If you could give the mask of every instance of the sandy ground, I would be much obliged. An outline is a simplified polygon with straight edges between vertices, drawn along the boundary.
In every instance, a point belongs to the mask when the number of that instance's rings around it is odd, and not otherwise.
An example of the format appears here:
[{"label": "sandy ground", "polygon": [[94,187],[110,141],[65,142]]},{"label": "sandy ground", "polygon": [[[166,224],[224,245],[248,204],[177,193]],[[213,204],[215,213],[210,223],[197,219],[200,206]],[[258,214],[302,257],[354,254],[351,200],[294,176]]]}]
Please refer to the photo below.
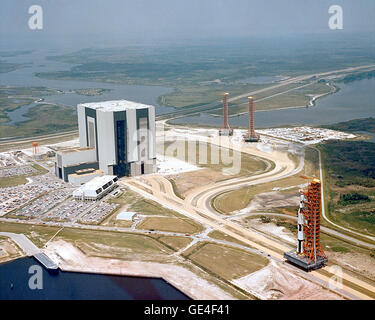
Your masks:
[{"label": "sandy ground", "polygon": [[161,155],[157,155],[156,164],[157,162],[157,173],[163,175],[175,175],[180,173],[194,171],[202,169],[194,165],[188,163],[179,159]]},{"label": "sandy ground", "polygon": [[269,265],[258,271],[246,276],[232,281],[233,283],[257,296],[262,299],[273,300],[335,300],[342,299],[340,296],[333,293],[289,271],[284,267],[279,265],[277,262],[272,261]]},{"label": "sandy ground", "polygon": [[286,229],[285,227],[279,226],[273,223],[264,223],[259,220],[261,219],[247,219],[247,225],[253,228],[278,237],[287,241],[294,244],[297,244],[296,237],[293,233]]},{"label": "sandy ground", "polygon": [[219,172],[215,171],[211,169],[200,169],[202,170],[187,172],[168,177],[174,180],[181,195],[185,197],[192,189],[201,186],[207,186],[211,184],[226,178]]},{"label": "sandy ground", "polygon": [[95,257],[88,257],[70,243],[61,240],[57,240],[50,243],[44,251],[55,263],[58,263],[60,268],[65,271],[70,271],[128,275],[133,276],[138,276],[161,277],[171,284],[185,293],[194,299],[210,299],[214,300],[223,299],[235,299],[218,287],[200,278],[195,274],[182,267],[170,264],[164,264],[151,262],[125,261],[113,259],[107,259]]},{"label": "sandy ground", "polygon": [[287,193],[275,191],[271,191],[273,192],[268,192],[259,194],[254,197],[247,207],[235,213],[244,213],[258,211],[262,211],[270,209],[277,208],[295,206],[299,206],[299,196],[298,192],[292,193]]},{"label": "sandy ground", "polygon": [[350,269],[370,278],[371,279],[375,280],[375,258],[365,254],[361,253],[356,253],[352,252],[348,253],[342,253],[338,252],[326,251],[328,258],[331,262],[335,261],[339,261],[341,265],[342,265]]},{"label": "sandy ground", "polygon": [[6,239],[0,239],[0,263],[1,263],[15,259],[15,258],[23,256],[24,254],[16,245],[10,238]]}]

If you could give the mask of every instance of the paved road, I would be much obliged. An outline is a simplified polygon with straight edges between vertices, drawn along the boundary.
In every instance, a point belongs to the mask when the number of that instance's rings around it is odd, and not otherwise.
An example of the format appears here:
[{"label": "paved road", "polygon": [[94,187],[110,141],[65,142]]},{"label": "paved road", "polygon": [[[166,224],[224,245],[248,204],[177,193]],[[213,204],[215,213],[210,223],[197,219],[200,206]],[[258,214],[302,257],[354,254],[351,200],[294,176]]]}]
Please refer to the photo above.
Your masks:
[{"label": "paved road", "polygon": [[[204,225],[207,225],[251,246],[260,252],[268,254],[279,261],[284,261],[283,255],[279,252],[285,252],[291,249],[279,241],[275,241],[256,231],[247,229],[237,224],[227,220],[207,209],[206,194],[200,190],[192,193],[199,195],[199,198],[194,206],[194,196],[189,195],[183,200],[175,195],[172,185],[168,180],[161,176],[155,175],[151,176],[146,176],[139,179],[130,179],[123,183],[128,187],[144,196],[152,199],[171,209],[196,220]],[[375,287],[346,273],[343,272],[342,277],[348,281],[343,287],[345,291],[362,299],[369,299],[369,297],[356,289],[359,286],[371,291],[375,293]],[[324,270],[314,271],[309,274],[325,283],[329,283],[331,276],[335,276],[331,272],[327,266]],[[292,172],[295,174],[300,165],[296,167],[294,164],[289,166],[288,170],[282,172],[281,176]],[[206,187],[204,188],[210,192],[216,193]],[[236,184],[232,184],[228,187],[236,187]],[[269,158],[270,154],[264,156]]]},{"label": "paved road", "polygon": [[[244,228],[237,224],[226,221],[220,217],[209,212],[205,212],[201,209],[192,207],[191,205],[185,204],[183,200],[173,195],[173,189],[168,180],[163,180],[165,192],[161,192],[158,188],[158,183],[155,181],[152,187],[148,186],[150,192],[145,191],[145,185],[137,185],[133,183],[125,182],[121,182],[130,189],[140,194],[145,197],[160,203],[164,206],[191,218],[206,226],[222,232],[254,248],[258,254],[265,255],[282,263],[284,263],[283,255],[278,252],[279,250],[283,252],[291,250],[279,241],[268,238],[262,234],[255,231]],[[375,292],[375,288],[371,285],[365,282],[351,276],[343,271],[342,278],[348,281],[343,286],[343,290],[337,290],[341,293],[352,298],[356,297],[362,299],[370,299],[368,296],[353,288],[353,285],[362,287]],[[325,268],[324,271],[311,271],[308,275],[312,281],[321,283],[325,287],[330,281],[330,277],[335,275],[331,273],[329,268]],[[306,276],[306,273],[295,267],[285,264],[285,268],[289,268],[293,272]]]},{"label": "paved road", "polygon": [[0,235],[3,236],[9,237],[25,252],[28,256],[32,256],[33,255],[41,252],[41,250],[23,234],[19,234],[6,232],[0,232]]}]

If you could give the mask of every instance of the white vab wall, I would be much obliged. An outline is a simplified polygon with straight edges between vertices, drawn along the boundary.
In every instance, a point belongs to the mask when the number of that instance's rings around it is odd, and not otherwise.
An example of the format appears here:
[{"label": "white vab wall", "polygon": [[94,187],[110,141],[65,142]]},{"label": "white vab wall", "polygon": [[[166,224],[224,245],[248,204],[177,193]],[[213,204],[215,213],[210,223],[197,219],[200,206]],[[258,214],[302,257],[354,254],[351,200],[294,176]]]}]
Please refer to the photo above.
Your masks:
[{"label": "white vab wall", "polygon": [[139,156],[138,159],[143,162],[148,160],[149,159],[148,154],[149,154],[148,143],[148,137],[147,122],[147,118],[144,117],[139,119],[139,127],[138,138],[139,142],[138,149]]},{"label": "white vab wall", "polygon": [[103,170],[107,174],[112,174],[113,172],[108,171],[112,169],[107,167],[116,164],[115,140],[114,127],[113,112],[103,112],[98,110],[96,115],[97,119],[97,137],[98,141],[99,163],[99,169]]},{"label": "white vab wall", "polygon": [[150,106],[148,110],[149,122],[149,128],[150,132],[149,137],[149,158],[152,159],[156,158],[156,146],[155,119],[155,108],[151,107]]},{"label": "white vab wall", "polygon": [[79,104],[77,107],[78,124],[79,130],[79,135],[80,147],[85,147],[87,146],[86,131],[85,109],[85,107],[84,106]]},{"label": "white vab wall", "polygon": [[[115,113],[122,112],[119,118],[124,119],[124,111],[126,115],[126,160],[130,165],[131,175],[140,175],[144,166],[144,173],[152,173],[155,169],[156,148],[155,129],[155,107],[131,101],[121,100],[79,104],[77,108],[79,126],[80,144],[81,147],[90,146],[96,148],[97,160],[99,164],[99,168],[109,175],[113,175],[113,166],[117,166],[116,133],[116,129]],[[137,129],[137,110],[147,110],[147,115],[139,119],[140,129],[138,133]],[[95,118],[86,115],[86,108],[91,109],[89,115],[97,114]],[[86,159],[84,162],[90,162]]]},{"label": "white vab wall", "polygon": [[75,151],[75,149],[70,152],[64,152],[58,153],[60,152],[57,153],[61,155],[62,163],[62,167],[64,167],[72,165],[76,165],[82,163],[96,162],[96,150],[94,149],[90,149],[78,151]]},{"label": "white vab wall", "polygon": [[88,146],[94,148],[96,148],[96,140],[97,134],[95,126],[95,119],[91,117],[87,116],[88,138]]},{"label": "white vab wall", "polygon": [[126,114],[127,136],[127,158],[128,162],[131,162],[138,161],[138,154],[137,133],[136,113],[136,109],[130,109],[126,110]]}]

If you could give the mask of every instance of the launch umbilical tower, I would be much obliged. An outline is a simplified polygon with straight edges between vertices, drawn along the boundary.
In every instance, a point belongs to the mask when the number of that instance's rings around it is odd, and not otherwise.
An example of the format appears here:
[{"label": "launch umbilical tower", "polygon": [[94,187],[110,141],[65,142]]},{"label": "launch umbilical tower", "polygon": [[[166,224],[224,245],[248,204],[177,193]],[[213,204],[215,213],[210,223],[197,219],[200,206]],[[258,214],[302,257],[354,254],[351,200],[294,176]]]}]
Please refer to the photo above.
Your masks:
[{"label": "launch umbilical tower", "polygon": [[224,136],[231,136],[233,135],[233,131],[230,127],[228,121],[228,97],[229,93],[223,93],[223,124],[220,130],[219,131],[219,135]]},{"label": "launch umbilical tower", "polygon": [[243,139],[247,142],[258,142],[259,140],[259,136],[256,134],[254,124],[254,98],[252,97],[248,97],[249,103],[249,126],[247,135]]},{"label": "launch umbilical tower", "polygon": [[321,206],[321,180],[314,178],[309,183],[307,189],[300,191],[300,203],[298,213],[298,239],[297,250],[284,253],[284,257],[288,259],[289,261],[302,267],[306,270],[310,270],[317,269],[324,265],[327,261],[327,258],[322,248],[320,241]]}]

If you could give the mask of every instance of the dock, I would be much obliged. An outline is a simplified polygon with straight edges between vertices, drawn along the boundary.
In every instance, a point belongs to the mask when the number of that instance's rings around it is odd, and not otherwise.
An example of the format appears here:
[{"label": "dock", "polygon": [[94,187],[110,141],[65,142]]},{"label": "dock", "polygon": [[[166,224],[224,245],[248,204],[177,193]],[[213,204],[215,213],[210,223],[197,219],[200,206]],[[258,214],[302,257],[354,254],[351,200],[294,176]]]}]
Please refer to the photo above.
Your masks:
[{"label": "dock", "polygon": [[58,265],[53,262],[48,256],[43,253],[37,253],[32,256],[48,270],[56,270],[58,269]]},{"label": "dock", "polygon": [[55,264],[46,254],[42,253],[40,249],[31,241],[23,234],[19,234],[7,232],[0,232],[0,236],[5,236],[10,238],[25,252],[28,257],[32,256],[48,270],[57,270],[59,266]]}]

